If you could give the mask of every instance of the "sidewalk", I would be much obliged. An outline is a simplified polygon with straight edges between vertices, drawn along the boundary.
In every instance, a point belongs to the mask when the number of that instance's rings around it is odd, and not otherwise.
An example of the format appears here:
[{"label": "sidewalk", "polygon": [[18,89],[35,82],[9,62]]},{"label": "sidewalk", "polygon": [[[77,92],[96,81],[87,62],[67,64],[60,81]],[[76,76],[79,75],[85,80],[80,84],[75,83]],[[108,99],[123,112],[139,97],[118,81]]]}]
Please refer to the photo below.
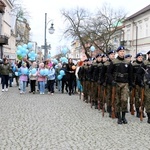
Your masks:
[{"label": "sidewalk", "polygon": [[15,86],[10,88],[8,92],[4,92],[0,94],[0,150],[67,150],[150,150],[150,143],[149,145],[150,138],[150,126],[147,122],[147,118],[144,118],[143,122],[140,122],[140,119],[130,115],[128,112],[127,116],[128,124],[120,125],[117,124],[117,120],[109,118],[107,113],[105,113],[103,118],[101,112],[92,108],[91,110],[89,102],[88,104],[79,99],[79,95],[77,94],[69,96],[67,93],[62,94],[56,91],[53,96],[46,94],[44,95],[28,93],[21,95],[19,93],[18,87]]}]

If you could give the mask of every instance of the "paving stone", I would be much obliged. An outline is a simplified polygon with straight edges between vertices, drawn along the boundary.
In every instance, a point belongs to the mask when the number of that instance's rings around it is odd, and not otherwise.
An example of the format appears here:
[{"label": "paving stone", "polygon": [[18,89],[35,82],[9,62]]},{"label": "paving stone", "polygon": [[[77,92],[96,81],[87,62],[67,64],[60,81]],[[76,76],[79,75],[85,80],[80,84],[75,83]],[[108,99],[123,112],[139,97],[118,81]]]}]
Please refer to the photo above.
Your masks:
[{"label": "paving stone", "polygon": [[17,87],[11,87],[8,92],[0,92],[0,150],[13,150],[11,149],[20,150],[26,150],[24,149],[33,150],[121,150],[134,150],[132,149],[141,150],[150,150],[149,140],[150,142],[150,126],[147,122],[147,118],[144,118],[143,122],[140,122],[139,118],[132,116],[128,112],[127,116],[128,124],[124,125],[118,125],[116,119],[109,118],[106,112],[103,118],[101,111],[95,110],[94,108],[90,109],[90,104],[88,104],[79,99],[79,95],[71,95],[58,93],[56,89],[53,96],[47,94],[43,95],[37,94],[39,93],[34,94],[28,93],[20,95]]}]

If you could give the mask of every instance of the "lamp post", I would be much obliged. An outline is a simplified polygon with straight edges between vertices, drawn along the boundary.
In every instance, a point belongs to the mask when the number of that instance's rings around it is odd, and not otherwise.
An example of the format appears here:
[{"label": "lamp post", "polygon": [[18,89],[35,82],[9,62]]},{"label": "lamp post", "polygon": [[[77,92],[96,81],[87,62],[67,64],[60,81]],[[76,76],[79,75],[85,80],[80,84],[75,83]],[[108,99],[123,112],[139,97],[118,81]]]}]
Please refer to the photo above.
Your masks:
[{"label": "lamp post", "polygon": [[[45,30],[44,43],[44,50],[45,48],[44,55],[44,60],[46,60],[48,53],[48,48],[47,44],[46,31],[48,23],[51,21],[50,19],[47,23],[47,13],[45,13]],[[55,30],[53,26],[55,24],[51,23],[51,27],[49,29],[49,33],[52,34],[53,34]]]}]

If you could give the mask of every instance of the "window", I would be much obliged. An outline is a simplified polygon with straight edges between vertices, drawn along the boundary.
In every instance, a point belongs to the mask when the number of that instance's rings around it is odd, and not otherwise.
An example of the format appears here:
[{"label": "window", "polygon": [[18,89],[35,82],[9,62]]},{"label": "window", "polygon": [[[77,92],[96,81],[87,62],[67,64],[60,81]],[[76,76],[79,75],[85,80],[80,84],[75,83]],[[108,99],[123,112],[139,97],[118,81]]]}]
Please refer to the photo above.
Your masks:
[{"label": "window", "polygon": [[149,30],[148,21],[146,21],[145,24],[145,36],[148,37],[149,35]]}]

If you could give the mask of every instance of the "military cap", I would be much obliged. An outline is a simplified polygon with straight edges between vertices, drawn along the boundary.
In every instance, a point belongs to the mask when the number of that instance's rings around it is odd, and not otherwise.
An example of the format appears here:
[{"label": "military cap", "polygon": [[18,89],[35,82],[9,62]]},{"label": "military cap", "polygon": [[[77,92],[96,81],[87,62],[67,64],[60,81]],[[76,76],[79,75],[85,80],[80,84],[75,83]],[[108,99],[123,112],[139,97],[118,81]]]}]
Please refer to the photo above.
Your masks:
[{"label": "military cap", "polygon": [[111,54],[114,53],[116,52],[114,50],[110,50],[108,53],[109,56]]},{"label": "military cap", "polygon": [[124,46],[119,46],[117,50],[118,53],[120,50],[125,50]]},{"label": "military cap", "polygon": [[125,57],[126,58],[132,57],[132,55],[130,54],[126,54]]},{"label": "military cap", "polygon": [[141,53],[137,53],[135,58],[139,58],[137,57],[142,56],[144,55]]},{"label": "military cap", "polygon": [[147,54],[150,54],[150,51],[148,51]]},{"label": "military cap", "polygon": [[97,58],[103,56],[101,54],[97,54],[96,57]]},{"label": "military cap", "polygon": [[102,57],[107,57],[107,55],[106,54],[102,54]]}]

